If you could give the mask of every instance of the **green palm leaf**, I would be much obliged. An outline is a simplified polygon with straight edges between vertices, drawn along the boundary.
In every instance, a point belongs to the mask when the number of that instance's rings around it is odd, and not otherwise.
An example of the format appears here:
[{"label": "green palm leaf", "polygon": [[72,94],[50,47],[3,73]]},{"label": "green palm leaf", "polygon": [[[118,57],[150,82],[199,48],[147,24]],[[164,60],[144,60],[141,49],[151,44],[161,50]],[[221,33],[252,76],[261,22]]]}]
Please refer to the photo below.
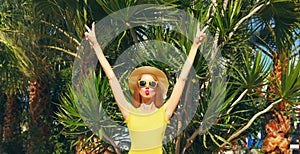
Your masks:
[{"label": "green palm leaf", "polygon": [[250,91],[254,90],[267,84],[267,80],[266,80],[270,73],[270,70],[271,66],[268,61],[267,57],[262,57],[262,52],[257,52],[257,53],[254,58],[255,58],[253,62],[250,57],[249,53],[245,53],[244,57],[243,58],[244,61],[242,65],[238,65],[239,67],[231,65],[231,66],[236,73],[231,76],[235,79],[234,83],[236,84],[244,87]]},{"label": "green palm leaf", "polygon": [[289,63],[288,64],[287,69],[285,73],[283,74],[282,83],[281,81],[282,87],[281,86],[282,95],[283,99],[293,104],[295,102],[299,101],[300,91],[300,63],[298,59],[294,59]]}]

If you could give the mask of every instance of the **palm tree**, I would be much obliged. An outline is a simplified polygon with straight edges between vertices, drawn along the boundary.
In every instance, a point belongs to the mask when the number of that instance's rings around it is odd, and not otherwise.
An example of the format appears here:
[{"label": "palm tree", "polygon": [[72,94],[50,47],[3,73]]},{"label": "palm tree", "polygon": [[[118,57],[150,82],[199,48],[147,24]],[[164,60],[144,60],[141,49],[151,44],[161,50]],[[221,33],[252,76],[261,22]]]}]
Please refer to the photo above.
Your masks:
[{"label": "palm tree", "polygon": [[299,20],[299,3],[291,1],[274,1],[264,8],[254,20],[256,20],[258,34],[256,36],[257,40],[255,44],[258,48],[262,49],[267,56],[272,60],[273,68],[273,72],[270,77],[271,82],[269,85],[268,90],[270,93],[268,97],[271,101],[277,97],[283,97],[281,102],[274,108],[267,119],[267,123],[265,127],[266,135],[264,139],[262,150],[264,152],[288,153],[289,145],[291,140],[289,136],[291,120],[290,117],[292,115],[286,113],[290,112],[295,100],[287,92],[287,85],[297,86],[289,82],[286,81],[290,72],[295,68],[290,66],[292,61],[294,61],[295,55],[299,54],[294,46],[298,38]]},{"label": "palm tree", "polygon": [[21,50],[18,45],[15,44],[15,40],[17,40],[18,36],[13,34],[17,33],[14,28],[16,24],[10,21],[19,18],[17,11],[18,5],[14,6],[10,5],[6,0],[1,5],[1,19],[2,23],[0,27],[1,31],[0,32],[1,37],[0,41],[1,49],[0,55],[1,88],[1,92],[5,93],[6,96],[5,111],[3,123],[3,128],[2,141],[4,144],[3,148],[4,152],[13,153],[23,153],[23,141],[21,137],[21,114],[22,110],[21,106],[25,106],[20,103],[24,103],[24,99],[26,92],[27,78],[23,76],[22,72],[20,70],[23,66],[22,62],[18,63],[18,57],[22,57],[22,54],[18,54]]},{"label": "palm tree", "polygon": [[[201,125],[194,128],[183,149],[185,153],[191,145],[196,149],[202,148],[208,150],[214,151],[219,148],[222,150],[225,145],[232,145],[232,143],[241,139],[246,135],[254,131],[258,126],[252,122],[258,119],[261,113],[257,114],[257,108],[259,108],[259,104],[262,100],[259,98],[254,99],[258,94],[255,89],[267,83],[265,82],[268,72],[263,72],[266,66],[263,62],[261,64],[261,56],[252,53],[254,50],[248,42],[249,38],[251,38],[251,34],[248,30],[248,24],[251,23],[251,17],[261,9],[264,5],[253,2],[233,1],[217,1],[219,2],[209,4],[210,10],[205,21],[209,24],[213,38],[213,54],[219,52],[224,56],[224,63],[228,68],[228,81],[226,92],[226,97],[223,104],[216,109],[220,112],[217,119],[210,130],[204,131],[201,139],[195,138],[198,136],[201,129]],[[212,101],[207,98],[204,97],[202,104]],[[209,89],[213,87],[206,86],[208,90],[204,91],[206,95],[210,93]],[[203,143],[204,147],[196,143],[196,141]],[[204,111],[200,111],[200,113],[206,112],[204,107]],[[194,7],[195,9],[200,10],[200,8]],[[201,121],[201,116],[197,120]],[[250,119],[247,117],[252,117],[255,119]]]},{"label": "palm tree", "polygon": [[[43,100],[49,100],[50,92],[55,90],[59,93],[65,91],[59,84],[57,87],[61,87],[59,91],[49,84],[54,80],[53,76],[49,79],[47,74],[51,74],[57,76],[61,66],[67,69],[70,69],[73,59],[78,56],[76,53],[80,44],[80,40],[83,35],[83,27],[89,17],[93,18],[93,14],[90,13],[90,9],[86,1],[79,1],[76,3],[69,1],[47,1],[33,0],[33,2],[35,13],[38,17],[36,20],[36,26],[40,30],[36,37],[38,49],[32,54],[37,54],[38,59],[33,61],[41,62],[37,65],[35,65],[42,69],[31,76],[30,89],[32,89],[30,102],[34,102],[37,100],[41,100],[41,95]],[[32,109],[31,116],[36,117],[34,114],[43,111],[43,116],[48,117],[45,113],[47,110],[47,106],[41,102],[36,102],[31,109],[37,108],[36,112]],[[52,72],[47,72],[46,67],[52,67]],[[43,119],[37,119],[36,125],[37,123]],[[58,60],[52,58],[57,56]],[[55,103],[59,104],[57,99]],[[39,72],[43,73],[42,77]],[[41,54],[41,52],[45,52],[45,54]],[[43,128],[41,129],[48,130]]]},{"label": "palm tree", "polygon": [[[8,30],[13,38],[9,38],[12,52],[19,69],[23,74],[23,76],[29,77],[29,107],[30,121],[29,146],[28,153],[42,153],[53,150],[49,143],[49,139],[51,134],[52,114],[53,105],[51,104],[58,90],[53,86],[54,76],[58,74],[54,70],[59,70],[63,67],[69,66],[69,64],[62,64],[71,61],[73,55],[75,56],[76,47],[79,43],[76,39],[76,35],[66,33],[63,29],[66,27],[70,27],[70,31],[76,30],[82,33],[81,28],[84,24],[76,23],[72,23],[71,21],[75,22],[74,15],[79,12],[71,12],[60,19],[68,18],[70,22],[63,25],[65,27],[61,28],[57,25],[62,24],[61,20],[52,23],[42,18],[50,17],[44,14],[37,14],[41,12],[32,15],[34,9],[31,1],[17,1],[13,4],[5,1],[2,5],[7,4],[12,10],[8,17],[14,17],[4,22],[5,24],[10,26]],[[75,28],[69,24],[80,24],[79,28]],[[53,52],[57,50],[64,52],[63,56],[59,55],[59,52]],[[8,46],[7,42],[3,43]],[[67,58],[62,60],[62,57]],[[35,10],[39,11],[41,10],[37,9]],[[51,36],[56,36],[52,38]]]},{"label": "palm tree", "polygon": [[6,46],[10,44],[2,44],[6,37],[1,37],[1,46],[2,48],[0,56],[1,58],[0,62],[1,66],[0,70],[1,74],[1,91],[5,93],[6,97],[5,110],[3,122],[3,126],[2,141],[4,143],[3,150],[7,152],[22,153],[22,149],[21,128],[20,126],[21,118],[21,109],[20,111],[21,102],[18,98],[17,95],[26,91],[25,84],[26,86],[26,80],[22,75],[14,61],[15,58],[10,53],[11,48],[8,46]]}]

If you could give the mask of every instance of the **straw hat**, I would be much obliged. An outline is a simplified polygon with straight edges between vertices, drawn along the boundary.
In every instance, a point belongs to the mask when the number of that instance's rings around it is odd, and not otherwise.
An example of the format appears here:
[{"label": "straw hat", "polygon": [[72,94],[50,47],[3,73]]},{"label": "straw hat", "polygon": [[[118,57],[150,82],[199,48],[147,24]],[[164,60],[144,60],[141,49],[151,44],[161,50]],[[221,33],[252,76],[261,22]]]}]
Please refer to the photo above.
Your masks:
[{"label": "straw hat", "polygon": [[158,79],[158,86],[161,87],[162,90],[164,95],[166,95],[168,88],[169,84],[168,83],[168,79],[164,72],[159,69],[156,68],[151,66],[141,66],[143,67],[139,67],[132,71],[132,73],[130,75],[128,83],[129,83],[129,87],[131,92],[133,92],[136,87],[137,83],[139,79],[142,74],[150,74],[154,76]]}]

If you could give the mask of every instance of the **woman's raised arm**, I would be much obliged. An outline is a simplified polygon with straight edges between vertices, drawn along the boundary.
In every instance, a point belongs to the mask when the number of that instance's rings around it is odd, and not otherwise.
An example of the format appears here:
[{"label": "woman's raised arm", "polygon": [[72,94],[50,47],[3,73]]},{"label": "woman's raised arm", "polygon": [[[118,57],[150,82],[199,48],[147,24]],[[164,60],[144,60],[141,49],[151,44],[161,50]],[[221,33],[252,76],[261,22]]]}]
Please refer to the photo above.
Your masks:
[{"label": "woman's raised arm", "polygon": [[123,92],[120,84],[114,73],[112,68],[105,56],[96,38],[95,29],[95,24],[93,21],[92,25],[91,30],[86,24],[85,27],[87,30],[87,32],[85,32],[85,36],[88,41],[93,48],[102,67],[105,73],[109,80],[109,83],[113,93],[114,97],[121,112],[126,121],[129,113],[128,111],[129,107],[130,104],[127,101]]},{"label": "woman's raised arm", "polygon": [[178,104],[184,89],[185,84],[189,74],[195,58],[198,48],[204,40],[206,38],[206,34],[200,31],[199,25],[198,24],[196,36],[192,45],[188,56],[183,66],[180,74],[178,78],[177,79],[176,84],[175,84],[171,95],[169,99],[166,103],[166,113],[167,119],[170,119],[176,108]]}]

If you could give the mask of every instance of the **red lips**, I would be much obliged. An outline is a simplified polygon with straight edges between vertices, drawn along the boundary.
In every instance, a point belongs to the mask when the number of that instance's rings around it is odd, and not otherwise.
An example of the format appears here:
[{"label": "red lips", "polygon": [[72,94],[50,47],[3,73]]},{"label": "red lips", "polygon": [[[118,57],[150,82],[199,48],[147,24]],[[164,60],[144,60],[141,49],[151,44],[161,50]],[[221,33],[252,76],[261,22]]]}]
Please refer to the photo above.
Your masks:
[{"label": "red lips", "polygon": [[147,89],[145,92],[146,95],[149,95],[150,93],[149,89],[148,91]]}]

